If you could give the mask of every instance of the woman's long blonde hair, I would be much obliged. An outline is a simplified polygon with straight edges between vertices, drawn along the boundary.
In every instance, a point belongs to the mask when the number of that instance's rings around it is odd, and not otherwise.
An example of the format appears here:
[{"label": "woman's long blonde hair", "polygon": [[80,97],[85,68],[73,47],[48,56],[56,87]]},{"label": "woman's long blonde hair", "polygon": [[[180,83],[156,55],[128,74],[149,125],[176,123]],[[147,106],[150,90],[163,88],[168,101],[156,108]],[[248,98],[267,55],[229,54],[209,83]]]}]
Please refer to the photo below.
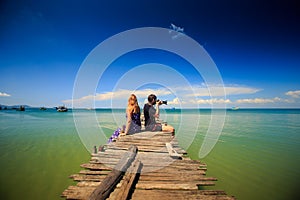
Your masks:
[{"label": "woman's long blonde hair", "polygon": [[140,111],[140,107],[139,107],[136,95],[132,94],[131,94],[128,100],[128,104],[127,108],[130,113],[139,113]]}]

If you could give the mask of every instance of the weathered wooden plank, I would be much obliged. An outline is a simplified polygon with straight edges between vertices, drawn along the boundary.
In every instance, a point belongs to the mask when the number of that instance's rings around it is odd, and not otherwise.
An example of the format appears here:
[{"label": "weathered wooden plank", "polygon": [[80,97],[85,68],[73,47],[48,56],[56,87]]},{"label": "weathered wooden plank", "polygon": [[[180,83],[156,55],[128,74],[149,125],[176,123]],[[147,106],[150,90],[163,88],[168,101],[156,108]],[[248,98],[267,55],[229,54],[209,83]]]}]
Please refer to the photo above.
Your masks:
[{"label": "weathered wooden plank", "polygon": [[[201,166],[198,164],[182,162],[176,162],[171,158],[168,155],[167,157],[163,156],[164,157],[156,156],[150,156],[144,155],[142,156],[138,155],[138,158],[142,161],[144,165],[155,166],[168,167],[166,166],[177,167],[182,167],[186,168],[186,167],[198,169]],[[106,166],[109,165],[116,165],[116,164],[119,160],[120,159],[112,158],[103,158],[99,159],[94,159],[89,162],[93,164],[102,163],[106,165]],[[200,169],[204,169],[203,167]]]},{"label": "weathered wooden plank", "polygon": [[[164,178],[158,179],[160,178],[156,177],[152,179],[151,178],[147,179],[141,179],[140,178],[139,183],[146,184],[154,184],[151,186],[154,186],[156,184],[165,184],[163,183],[170,184],[181,185],[181,183],[188,184],[190,184],[194,186],[200,185],[198,186],[210,186],[215,185],[215,179],[213,179],[210,181],[206,179],[199,178],[194,177],[190,179],[184,178],[181,179],[175,178],[173,180],[169,178]],[[168,188],[165,189],[173,189],[168,187]],[[160,188],[155,188],[158,189]]]},{"label": "weathered wooden plank", "polygon": [[139,145],[152,146],[154,147],[165,146],[165,142],[164,142],[160,140],[149,140],[148,138],[147,142],[148,140],[148,143],[145,143],[146,140],[132,140],[122,141],[118,141],[119,145],[120,143],[125,144],[134,144]]},{"label": "weathered wooden plank", "polygon": [[[176,171],[177,170],[201,170],[198,168],[193,166],[189,166],[175,165],[170,164],[166,163],[155,163],[151,162],[149,163],[145,163],[144,167],[146,167],[147,169],[147,167],[151,168],[152,166],[152,168],[163,169],[168,168],[168,171],[172,170]],[[204,170],[200,169],[203,171],[206,171]]]},{"label": "weathered wooden plank", "polygon": [[[157,162],[159,163],[149,162],[145,162],[144,166],[146,167],[150,166],[149,167],[153,166],[151,167],[156,167],[161,168],[167,170],[195,170],[195,171],[200,170],[206,170],[204,169],[200,168],[196,166],[192,166],[186,165],[187,166],[181,165],[174,165],[171,163],[163,163]],[[144,162],[143,160],[140,161]]]},{"label": "weathered wooden plank", "polygon": [[180,181],[199,181],[217,181],[217,178],[211,177],[206,177],[188,174],[180,174],[182,175],[170,176],[140,176],[139,180],[142,181]]},{"label": "weathered wooden plank", "polygon": [[103,181],[107,175],[89,175],[73,174],[75,175],[71,175],[70,178],[74,179],[76,181],[96,181],[100,182],[98,181]]},{"label": "weathered wooden plank", "polygon": [[198,188],[199,187],[195,184],[197,183],[189,183],[167,182],[163,182],[151,181],[153,182],[147,181],[142,181],[138,180],[140,181],[136,184],[136,188],[139,189],[148,189],[146,190],[153,189],[166,189],[164,190],[170,189],[174,189],[183,190],[188,189],[188,190],[192,189],[197,190]]},{"label": "weathered wooden plank", "polygon": [[[181,173],[190,173],[188,172],[192,173],[193,172],[189,169],[180,168],[175,170],[174,169],[176,168],[172,168],[164,167],[166,168],[153,167],[149,167],[149,169],[154,169],[150,171],[148,170],[144,170],[145,166],[143,166],[143,171],[145,171],[145,173],[149,173],[153,172],[158,173],[163,173],[167,174],[168,173],[172,174]],[[204,170],[197,170],[196,172],[194,171],[195,173],[206,174],[206,171]],[[143,172],[142,174],[144,174]]]},{"label": "weathered wooden plank", "polygon": [[[166,142],[172,142],[175,144],[179,144],[177,142],[173,142],[173,141],[171,137],[167,136],[160,136],[158,137],[152,137],[134,138],[125,138],[127,139],[119,138],[117,142],[111,143],[105,147],[108,147],[113,146],[119,143],[119,144],[122,143],[124,144],[129,143],[137,143],[144,144],[145,141],[151,142],[150,143],[155,145],[156,144],[165,145]],[[147,145],[146,143],[145,145]]]},{"label": "weathered wooden plank", "polygon": [[118,183],[122,177],[122,176],[131,164],[132,162],[135,158],[138,150],[136,146],[131,146],[128,150],[120,160],[115,169],[113,169],[111,173],[106,176],[106,177],[101,183],[92,193],[89,197],[90,200],[96,200],[106,199],[110,194]]},{"label": "weathered wooden plank", "polygon": [[65,197],[67,199],[87,199],[88,196],[92,193],[95,188],[96,187],[83,187],[73,186],[69,186],[68,189],[67,189],[62,193],[61,197]]},{"label": "weathered wooden plank", "polygon": [[129,170],[130,172],[126,174],[122,184],[119,191],[118,192],[118,196],[117,194],[116,199],[121,200],[127,200],[130,195],[130,190],[134,189],[133,188],[133,184],[135,180],[137,177],[138,173],[139,173],[142,166],[141,162],[140,161],[136,159],[137,160],[133,163],[132,170]]},{"label": "weathered wooden plank", "polygon": [[[139,152],[139,156],[138,154],[139,159],[146,161],[155,161],[159,159],[159,162],[169,162],[176,163],[179,165],[187,165],[185,164],[191,165],[196,164],[199,166],[206,166],[206,165],[201,163],[198,161],[196,161],[188,159],[184,159],[180,162],[177,162],[170,158],[168,154],[166,153],[147,152]],[[93,156],[91,160],[94,161],[101,163],[101,162],[106,163],[107,161],[111,162],[112,161],[119,162],[117,161],[121,158],[121,154],[116,155],[114,154],[103,154],[101,155]]]},{"label": "weathered wooden plank", "polygon": [[151,142],[151,144],[159,144],[164,145],[164,143],[169,142],[173,141],[172,140],[172,138],[168,137],[150,137],[146,138],[142,138],[144,139],[139,138],[133,139],[125,139],[127,140],[118,139],[118,141],[116,142],[111,143],[108,145],[104,147],[108,148],[115,145],[119,143],[119,144],[122,143],[124,144],[129,143],[138,143],[142,144],[146,141]]},{"label": "weathered wooden plank", "polygon": [[[179,169],[186,170],[200,170],[205,171],[208,169],[206,168],[199,168],[199,166],[195,166],[191,165],[192,166],[186,165],[174,164],[170,162],[165,162],[157,160],[157,164],[155,161],[156,160],[145,160],[141,159],[142,162],[145,163],[144,166],[146,168],[156,168],[156,170],[160,169],[169,168],[169,170],[175,170]],[[113,168],[117,163],[116,161],[112,161],[109,160],[101,162],[106,165],[106,166],[110,168],[110,167]],[[97,161],[92,161],[90,163],[92,164],[101,163]],[[146,172],[145,170],[142,171]]]},{"label": "weathered wooden plank", "polygon": [[106,175],[111,172],[109,171],[96,171],[86,170],[82,170],[78,173],[80,174],[91,175]]},{"label": "weathered wooden plank", "polygon": [[153,152],[140,152],[139,151],[138,156],[140,159],[146,158],[153,159],[161,158],[159,159],[166,159],[171,161],[175,163],[183,164],[184,165],[197,164],[197,165],[206,167],[206,164],[201,162],[197,160],[192,160],[189,158],[185,158],[181,160],[177,161],[178,160],[174,160],[169,157],[168,153],[163,153],[165,154],[159,153],[160,154]]},{"label": "weathered wooden plank", "polygon": [[88,163],[95,164],[102,164],[100,163],[107,165],[107,164],[116,165],[121,158],[117,159],[118,158],[98,158],[96,159],[90,159],[92,160]]},{"label": "weathered wooden plank", "polygon": [[[157,195],[161,197],[165,196],[166,194],[171,197],[173,197],[184,196],[185,198],[200,195],[226,195],[226,193],[224,191],[220,190],[144,190],[138,189],[134,191],[133,196],[133,197],[142,196],[140,197],[145,197],[150,196]],[[205,197],[204,198],[205,200]]]},{"label": "weathered wooden plank", "polygon": [[[152,138],[136,139],[132,139],[120,140],[116,143],[131,143],[131,142],[143,144],[146,141],[150,141],[151,144],[157,144],[164,145],[165,141],[171,141],[171,139],[169,138],[162,138],[158,137],[156,138]],[[175,144],[177,144],[176,142]]]},{"label": "weathered wooden plank", "polygon": [[163,176],[165,177],[169,177],[180,176],[178,177],[185,176],[194,176],[205,177],[201,171],[196,171],[198,172],[192,171],[183,171],[185,172],[179,171],[175,171],[166,173],[165,171],[157,171],[153,172],[143,173],[142,172],[141,177],[148,177],[146,176],[153,177],[159,177]]},{"label": "weathered wooden plank", "polygon": [[[163,153],[167,153],[169,152],[165,149],[154,149],[148,148],[141,146],[139,146],[139,152],[144,152],[142,151],[147,152],[152,152]],[[129,145],[125,145],[123,146],[112,146],[111,149],[120,149],[124,150],[128,149]]]},{"label": "weathered wooden plank", "polygon": [[122,152],[118,151],[120,152],[117,152],[113,153],[115,152],[104,153],[98,154],[100,153],[96,154],[94,154],[93,153],[92,158],[119,158],[120,160],[121,156],[126,152]]},{"label": "weathered wooden plank", "polygon": [[167,148],[166,150],[165,145],[161,146],[157,146],[145,145],[137,144],[137,145],[133,143],[131,144],[129,143],[127,144],[121,143],[117,144],[115,146],[116,149],[116,147],[122,149],[130,147],[132,144],[137,146],[142,149],[146,151],[146,150],[150,150],[154,151],[154,150],[159,152],[159,151],[163,152],[167,152]]},{"label": "weathered wooden plank", "polygon": [[[208,180],[201,181],[195,180],[197,181],[191,180],[185,180],[184,182],[180,182],[176,180],[172,181],[172,180],[161,181],[157,180],[152,181],[150,180],[145,181],[140,179],[138,183],[139,184],[148,185],[152,185],[150,186],[154,188],[152,189],[161,189],[154,186],[159,185],[165,185],[164,188],[165,189],[171,189],[173,188],[171,187],[176,187],[174,188],[172,189],[176,189],[177,187],[181,187],[181,185],[185,185],[200,186],[211,186],[215,185],[215,182],[213,181],[206,181]],[[197,188],[198,190],[198,187]]]},{"label": "weathered wooden plank", "polygon": [[196,190],[168,190],[142,190],[136,189],[132,195],[132,199],[139,199],[148,200],[157,199],[172,200],[177,199],[175,200],[195,199],[216,200],[233,200],[236,198],[232,197],[226,196],[223,192],[213,191],[209,194],[203,194],[202,191]]},{"label": "weathered wooden plank", "polygon": [[[146,167],[144,165],[141,173],[144,174],[142,173],[147,173],[155,171],[159,171],[165,173],[169,173],[176,174],[176,171],[172,170],[174,171],[164,171],[160,169],[162,168],[158,167]],[[199,171],[200,174],[204,175],[207,173],[204,171]],[[184,170],[187,171],[189,170]],[[179,172],[181,172],[180,170]]]},{"label": "weathered wooden plank", "polygon": [[101,182],[87,181],[81,181],[79,182],[78,182],[76,186],[81,187],[94,187],[95,188],[101,184]]},{"label": "weathered wooden plank", "polygon": [[94,164],[86,163],[81,165],[79,165],[83,168],[94,170],[100,170],[111,171],[112,169],[113,168],[106,166],[108,165],[100,164]]}]

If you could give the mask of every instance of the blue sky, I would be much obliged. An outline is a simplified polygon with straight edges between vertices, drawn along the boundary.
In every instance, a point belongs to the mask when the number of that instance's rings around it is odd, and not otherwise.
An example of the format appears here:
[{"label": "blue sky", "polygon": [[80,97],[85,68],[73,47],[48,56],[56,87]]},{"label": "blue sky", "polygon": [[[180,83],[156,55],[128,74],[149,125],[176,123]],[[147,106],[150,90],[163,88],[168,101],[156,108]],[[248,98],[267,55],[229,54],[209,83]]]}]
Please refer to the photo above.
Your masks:
[{"label": "blue sky", "polygon": [[[70,106],[72,97],[74,83],[80,66],[90,53],[99,43],[116,34],[131,29],[143,27],[158,27],[169,28],[171,23],[184,28],[184,33],[195,40],[205,48],[217,66],[223,80],[225,90],[227,94],[226,98],[219,96],[211,97],[207,92],[207,86],[201,77],[193,67],[183,59],[171,53],[157,50],[145,49],[129,53],[120,57],[111,64],[100,80],[96,92],[75,100],[84,106],[84,99],[96,99],[95,103],[96,107],[125,107],[127,97],[134,89],[138,95],[141,105],[148,93],[157,93],[159,97],[170,101],[169,107],[209,107],[213,104],[226,103],[228,107],[236,106],[245,107],[300,107],[300,45],[299,8],[294,1],[215,1],[86,1],[13,1],[1,1],[0,11],[1,15],[0,22],[1,27],[0,38],[0,103],[5,105],[24,104],[35,106],[57,106],[63,104]],[[169,83],[165,85],[153,84],[134,86],[134,78],[130,72],[140,77],[146,70],[150,77],[161,76],[166,77]],[[178,82],[178,77],[184,77],[189,87]],[[220,85],[211,85],[216,91],[220,90]],[[191,98],[191,87],[197,95]],[[156,63],[151,66],[146,63]]]}]

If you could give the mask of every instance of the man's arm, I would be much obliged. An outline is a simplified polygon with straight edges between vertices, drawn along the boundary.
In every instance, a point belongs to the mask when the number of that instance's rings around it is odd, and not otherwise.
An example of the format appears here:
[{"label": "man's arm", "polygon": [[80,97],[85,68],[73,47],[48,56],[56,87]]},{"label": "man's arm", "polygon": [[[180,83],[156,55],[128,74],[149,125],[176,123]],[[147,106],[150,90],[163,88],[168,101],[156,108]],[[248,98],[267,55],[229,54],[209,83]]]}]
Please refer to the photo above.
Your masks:
[{"label": "man's arm", "polygon": [[155,118],[159,118],[159,114],[160,112],[159,108],[160,102],[156,102],[156,107]]}]

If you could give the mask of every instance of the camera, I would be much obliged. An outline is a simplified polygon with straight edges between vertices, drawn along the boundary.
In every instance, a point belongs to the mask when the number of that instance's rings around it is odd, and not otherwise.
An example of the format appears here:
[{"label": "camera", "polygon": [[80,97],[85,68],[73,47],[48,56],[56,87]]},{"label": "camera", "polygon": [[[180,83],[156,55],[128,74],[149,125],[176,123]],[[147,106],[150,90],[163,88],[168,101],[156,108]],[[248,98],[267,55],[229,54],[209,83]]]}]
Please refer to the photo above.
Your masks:
[{"label": "camera", "polygon": [[163,101],[158,99],[157,102],[161,102],[159,104],[163,105],[162,104],[168,105],[167,104],[167,100],[165,100]]}]

